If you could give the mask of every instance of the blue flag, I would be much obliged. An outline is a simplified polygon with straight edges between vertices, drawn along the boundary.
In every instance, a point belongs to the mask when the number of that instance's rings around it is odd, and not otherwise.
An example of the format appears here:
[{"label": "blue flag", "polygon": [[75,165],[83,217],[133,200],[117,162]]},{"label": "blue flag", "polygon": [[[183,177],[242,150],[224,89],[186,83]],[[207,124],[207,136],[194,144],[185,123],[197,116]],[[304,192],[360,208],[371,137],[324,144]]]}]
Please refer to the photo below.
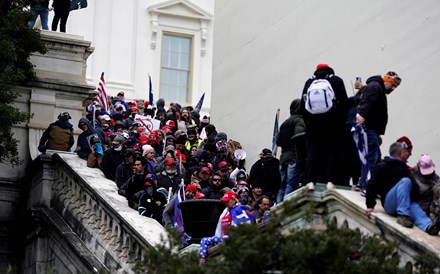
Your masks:
[{"label": "blue flag", "polygon": [[174,226],[178,232],[184,232],[183,221],[181,211],[179,207],[178,208],[179,203],[185,200],[185,187],[184,185],[180,185],[175,201],[174,216]]},{"label": "blue flag", "polygon": [[229,210],[230,215],[231,213],[232,221],[237,225],[244,223],[255,223],[255,219],[254,217],[249,211],[248,207],[244,205],[238,205]]},{"label": "blue flag", "polygon": [[278,109],[276,113],[274,125],[273,135],[272,146],[272,152],[274,156],[275,157],[276,157],[277,151],[277,139],[279,128],[278,124],[280,109]]},{"label": "blue flag", "polygon": [[203,104],[205,93],[203,93],[203,94],[199,100],[199,101],[195,107],[195,110],[198,112],[200,112],[201,109]]},{"label": "blue flag", "polygon": [[152,106],[154,106],[154,102],[153,89],[152,84],[151,77],[149,74],[149,104]]}]

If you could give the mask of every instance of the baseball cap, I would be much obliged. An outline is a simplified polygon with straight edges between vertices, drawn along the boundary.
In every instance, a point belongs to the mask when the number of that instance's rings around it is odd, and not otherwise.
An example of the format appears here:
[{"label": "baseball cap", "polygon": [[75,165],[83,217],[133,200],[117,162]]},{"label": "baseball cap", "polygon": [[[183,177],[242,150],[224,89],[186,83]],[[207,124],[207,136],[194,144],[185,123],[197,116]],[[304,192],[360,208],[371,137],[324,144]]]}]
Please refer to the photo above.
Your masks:
[{"label": "baseball cap", "polygon": [[200,170],[200,173],[206,173],[210,174],[211,172],[210,168],[206,167],[202,167]]},{"label": "baseball cap", "polygon": [[176,164],[175,160],[173,158],[169,157],[165,159],[164,164],[164,165],[168,165],[168,166]]},{"label": "baseball cap", "polygon": [[225,161],[221,161],[218,165],[218,169],[224,169],[228,167],[230,165]]},{"label": "baseball cap", "polygon": [[237,175],[236,178],[237,183],[238,181],[247,180],[247,176],[245,172],[241,170],[240,170]]},{"label": "baseball cap", "polygon": [[226,191],[220,201],[224,203],[230,202],[229,201],[233,198],[237,198],[237,194],[236,193],[232,191],[228,191],[227,193]]},{"label": "baseball cap", "polygon": [[125,141],[124,137],[120,136],[116,136],[113,141],[112,143],[117,144],[123,144]]},{"label": "baseball cap", "polygon": [[435,168],[435,166],[430,155],[425,154],[420,157],[418,164],[420,172],[423,175],[428,175],[433,173]]}]

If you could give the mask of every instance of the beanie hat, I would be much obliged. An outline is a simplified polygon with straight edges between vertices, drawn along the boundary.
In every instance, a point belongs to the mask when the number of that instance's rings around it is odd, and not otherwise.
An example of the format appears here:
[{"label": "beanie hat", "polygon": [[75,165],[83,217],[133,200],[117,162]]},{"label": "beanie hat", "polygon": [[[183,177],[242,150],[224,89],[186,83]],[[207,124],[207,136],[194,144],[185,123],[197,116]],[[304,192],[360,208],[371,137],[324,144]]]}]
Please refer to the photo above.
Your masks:
[{"label": "beanie hat", "polygon": [[215,137],[214,139],[216,143],[221,140],[227,140],[227,134],[223,132],[219,132]]},{"label": "beanie hat", "polygon": [[264,148],[260,154],[260,157],[263,157],[272,156],[272,151],[269,149],[265,148],[265,150]]},{"label": "beanie hat", "polygon": [[401,79],[398,75],[398,74],[392,71],[388,71],[386,75],[382,77],[382,78],[384,82],[388,82],[396,84],[397,86],[400,85],[401,81]]},{"label": "beanie hat", "polygon": [[176,111],[180,112],[182,108],[180,104],[176,103],[175,103],[172,105],[172,109],[173,107]]},{"label": "beanie hat", "polygon": [[185,191],[190,191],[195,193],[197,192],[197,188],[194,184],[190,184],[186,187]]},{"label": "beanie hat", "polygon": [[411,150],[413,147],[412,143],[408,137],[404,136],[400,137],[400,138],[395,141],[397,142],[404,143],[408,146],[408,150],[409,149]]},{"label": "beanie hat", "polygon": [[62,112],[64,113],[60,113],[58,117],[58,119],[62,120],[66,120],[71,119],[71,117],[69,113],[67,112]]},{"label": "beanie hat", "polygon": [[142,146],[143,154],[144,155],[149,152],[152,151],[154,151],[154,148],[150,145],[147,144]]}]

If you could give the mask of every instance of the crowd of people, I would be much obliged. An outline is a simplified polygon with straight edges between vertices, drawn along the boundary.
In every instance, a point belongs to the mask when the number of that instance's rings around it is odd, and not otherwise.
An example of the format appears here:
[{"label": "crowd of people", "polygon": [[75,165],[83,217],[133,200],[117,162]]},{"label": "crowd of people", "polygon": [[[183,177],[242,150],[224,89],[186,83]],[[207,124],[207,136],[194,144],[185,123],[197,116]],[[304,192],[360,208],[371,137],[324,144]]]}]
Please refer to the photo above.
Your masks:
[{"label": "crowd of people", "polygon": [[[227,132],[219,132],[206,116],[202,117],[192,106],[183,107],[178,103],[170,103],[166,109],[164,98],[159,99],[155,105],[137,100],[127,102],[122,91],[109,100],[108,109],[94,101],[87,109],[87,116],[80,119],[77,125],[82,132],[77,139],[76,154],[86,161],[88,167],[101,169],[105,177],[115,182],[119,194],[126,197],[128,205],[142,215],[153,218],[168,228],[175,228],[185,235],[183,223],[179,216],[177,205],[180,201],[190,199],[214,199],[225,203],[226,209],[220,217],[216,235],[203,240],[200,255],[203,260],[206,256],[208,247],[221,241],[227,234],[227,227],[245,222],[258,223],[266,220],[272,206],[283,201],[285,196],[301,187],[313,191],[316,183],[323,183],[330,189],[340,186],[347,187],[351,183],[366,197],[367,215],[371,216],[379,194],[386,212],[397,217],[398,223],[406,227],[417,226],[431,235],[437,235],[440,229],[440,183],[434,169],[434,164],[429,155],[423,155],[415,168],[408,167],[406,163],[412,151],[412,144],[408,137],[400,138],[390,146],[389,155],[382,159],[379,146],[388,121],[386,95],[391,93],[402,81],[395,72],[369,78],[365,87],[357,80],[358,94],[348,98],[343,82],[327,64],[319,64],[311,78],[306,81],[301,98],[294,99],[290,106],[290,116],[280,127],[276,143],[281,149],[280,160],[273,156],[273,152],[266,148],[262,149],[259,160],[252,164],[249,173],[245,167],[245,154],[240,142],[228,138]],[[38,147],[41,152],[51,149],[70,151],[73,145],[73,125],[69,123],[70,115],[65,111],[45,131]],[[153,122],[149,127],[141,117]]]}]

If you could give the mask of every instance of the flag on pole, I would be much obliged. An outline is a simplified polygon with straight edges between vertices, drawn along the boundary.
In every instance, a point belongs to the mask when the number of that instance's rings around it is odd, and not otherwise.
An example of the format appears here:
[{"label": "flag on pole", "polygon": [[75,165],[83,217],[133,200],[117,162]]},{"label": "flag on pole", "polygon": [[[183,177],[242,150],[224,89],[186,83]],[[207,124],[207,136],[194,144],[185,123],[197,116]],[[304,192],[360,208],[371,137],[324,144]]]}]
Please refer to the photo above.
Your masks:
[{"label": "flag on pole", "polygon": [[367,175],[366,176],[366,180],[369,180],[371,176],[371,173],[368,166],[367,158],[366,158],[368,154],[368,140],[364,125],[356,125],[352,127],[351,131],[353,134],[353,138],[356,144],[356,145],[358,152],[359,158],[361,162],[362,173]]},{"label": "flag on pole", "polygon": [[152,106],[154,106],[154,101],[153,90],[151,77],[149,74],[149,104]]},{"label": "flag on pole", "polygon": [[174,212],[174,226],[178,232],[184,232],[183,221],[181,211],[179,207],[178,208],[179,203],[185,200],[185,186],[181,184],[179,188],[177,195],[176,193]]},{"label": "flag on pole", "polygon": [[107,112],[108,112],[108,101],[107,94],[105,88],[104,72],[102,72],[99,83],[98,84],[97,89],[96,89],[98,92],[97,98],[94,100],[100,103],[103,109]]},{"label": "flag on pole", "polygon": [[276,113],[274,125],[273,135],[272,144],[272,152],[274,156],[275,158],[277,154],[277,139],[279,128],[278,123],[279,119],[280,109],[278,109]]},{"label": "flag on pole", "polygon": [[199,101],[195,107],[195,110],[198,112],[200,112],[201,109],[203,104],[205,93],[206,92],[204,92],[200,99],[199,100]]}]

